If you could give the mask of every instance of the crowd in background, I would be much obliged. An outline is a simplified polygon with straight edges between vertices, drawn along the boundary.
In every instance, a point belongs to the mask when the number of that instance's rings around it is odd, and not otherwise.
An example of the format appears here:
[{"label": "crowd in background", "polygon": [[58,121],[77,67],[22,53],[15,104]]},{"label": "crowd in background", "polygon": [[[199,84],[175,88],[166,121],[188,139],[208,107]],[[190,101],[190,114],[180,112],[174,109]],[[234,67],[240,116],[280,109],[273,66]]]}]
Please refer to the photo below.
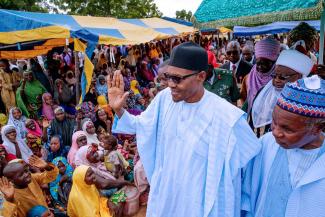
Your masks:
[{"label": "crowd in background", "polygon": [[[0,114],[1,136],[0,155],[0,177],[7,177],[15,186],[15,195],[8,199],[6,194],[0,195],[0,214],[17,213],[17,216],[37,216],[32,213],[47,212],[47,207],[58,216],[87,216],[76,213],[90,213],[88,216],[95,216],[93,212],[104,212],[107,207],[118,217],[128,212],[136,214],[137,210],[125,208],[125,202],[131,203],[134,196],[142,206],[146,204],[150,188],[136,147],[136,136],[111,133],[114,122],[114,113],[108,103],[107,77],[112,75],[115,70],[120,70],[124,80],[124,89],[130,93],[125,109],[133,115],[141,114],[159,92],[168,86],[168,81],[174,78],[166,78],[165,74],[171,49],[184,42],[191,40],[205,48],[208,54],[209,66],[205,87],[226,100],[246,111],[249,115],[248,120],[258,137],[271,130],[269,121],[254,125],[251,117],[256,116],[254,108],[262,102],[257,97],[269,83],[278,84],[281,90],[286,82],[297,80],[306,75],[302,72],[295,75],[277,75],[276,62],[282,50],[293,49],[309,57],[317,65],[317,53],[315,46],[318,37],[316,31],[303,23],[287,35],[252,38],[238,38],[231,41],[225,37],[193,35],[168,39],[132,46],[114,46],[98,45],[91,58],[94,65],[93,77],[89,90],[83,98],[81,102],[77,99],[81,76],[75,73],[83,72],[85,54],[79,52],[75,56],[72,47],[55,48],[46,56],[25,60],[0,60]],[[31,178],[20,179],[16,174],[23,174],[27,170],[32,173]],[[9,185],[3,178],[0,182],[0,190]],[[84,187],[90,183],[92,188]],[[46,178],[40,179],[41,174]]]}]

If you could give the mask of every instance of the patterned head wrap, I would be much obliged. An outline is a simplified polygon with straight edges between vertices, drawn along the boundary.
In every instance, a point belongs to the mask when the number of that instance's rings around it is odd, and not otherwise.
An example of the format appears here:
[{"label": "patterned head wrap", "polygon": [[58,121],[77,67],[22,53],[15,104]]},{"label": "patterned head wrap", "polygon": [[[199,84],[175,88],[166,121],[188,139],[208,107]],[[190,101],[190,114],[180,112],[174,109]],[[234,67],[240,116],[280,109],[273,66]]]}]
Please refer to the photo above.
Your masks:
[{"label": "patterned head wrap", "polygon": [[268,59],[272,61],[276,61],[279,55],[280,51],[280,44],[277,40],[270,38],[266,38],[256,43],[255,50],[256,59],[257,58],[264,58]]},{"label": "patterned head wrap", "polygon": [[319,118],[325,118],[325,80],[321,79],[316,75],[309,78],[301,79],[294,83],[288,83],[284,88],[281,93],[281,95],[276,104],[281,108],[287,111],[300,115],[308,117]]}]

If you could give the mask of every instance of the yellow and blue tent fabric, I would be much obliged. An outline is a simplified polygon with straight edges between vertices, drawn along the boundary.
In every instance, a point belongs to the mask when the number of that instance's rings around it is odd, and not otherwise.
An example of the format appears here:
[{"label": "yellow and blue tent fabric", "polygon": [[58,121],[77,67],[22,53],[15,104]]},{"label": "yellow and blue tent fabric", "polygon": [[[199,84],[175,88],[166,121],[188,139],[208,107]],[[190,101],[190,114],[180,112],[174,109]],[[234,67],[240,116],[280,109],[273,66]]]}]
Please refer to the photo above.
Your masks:
[{"label": "yellow and blue tent fabric", "polygon": [[237,25],[244,26],[255,26],[280,21],[318,20],[320,18],[324,5],[324,0],[247,0],[203,0],[201,4],[194,15],[194,26],[200,29],[217,28],[221,26],[232,27]]},{"label": "yellow and blue tent fabric", "polygon": [[[73,38],[75,43],[75,50],[84,52],[86,54],[84,68],[81,79],[82,98],[88,92],[90,85],[94,67],[90,60],[93,52],[97,44],[118,45],[130,45],[144,43],[154,40],[166,38],[171,36],[194,32],[194,28],[192,27],[158,18],[134,19],[120,19],[105,17],[77,16],[69,15],[40,13],[8,10],[0,9],[0,43],[5,44],[13,44],[17,43],[37,40],[56,39],[65,39]],[[39,49],[37,54],[42,54],[47,52],[47,48]],[[14,57],[20,56],[13,53]],[[3,55],[9,55],[7,52]]]},{"label": "yellow and blue tent fabric", "polygon": [[1,9],[0,14],[1,18],[0,23],[0,43],[7,44],[36,40],[41,40],[53,38],[78,38],[88,42],[94,42],[99,44],[128,45],[143,43],[176,35],[193,32],[195,28],[159,18],[131,19],[120,19],[105,17],[77,16],[58,14],[50,14],[30,12],[7,10]]},{"label": "yellow and blue tent fabric", "polygon": [[[251,36],[256,35],[271,34],[275,34],[288,32],[292,30],[294,28],[302,22],[300,21],[288,21],[286,22],[275,22],[270,24],[252,27],[236,26],[234,28],[234,35],[237,36]],[[314,28],[318,31],[320,31],[320,20],[316,20],[312,21],[304,21]]]}]

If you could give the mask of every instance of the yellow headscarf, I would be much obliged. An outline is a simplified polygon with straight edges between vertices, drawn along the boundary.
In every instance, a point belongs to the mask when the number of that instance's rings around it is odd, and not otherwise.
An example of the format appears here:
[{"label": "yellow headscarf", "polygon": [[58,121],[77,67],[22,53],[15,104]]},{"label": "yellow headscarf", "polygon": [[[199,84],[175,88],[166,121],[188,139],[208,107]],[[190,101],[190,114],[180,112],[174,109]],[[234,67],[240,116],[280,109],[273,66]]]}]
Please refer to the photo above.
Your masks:
[{"label": "yellow headscarf", "polygon": [[7,124],[8,118],[5,114],[1,113],[0,114],[0,125],[3,126]]},{"label": "yellow headscarf", "polygon": [[137,87],[138,83],[138,81],[136,80],[132,80],[130,84],[130,89],[133,91],[134,95],[140,94],[140,92]]},{"label": "yellow headscarf", "polygon": [[101,107],[106,106],[108,104],[105,96],[103,95],[99,95],[97,98],[98,105]]},{"label": "yellow headscarf", "polygon": [[101,198],[99,193],[95,185],[89,185],[85,183],[84,179],[87,171],[90,167],[89,166],[81,165],[74,170],[73,177],[73,183],[68,202],[67,213],[69,217],[111,217],[109,210],[107,206],[107,198]]}]

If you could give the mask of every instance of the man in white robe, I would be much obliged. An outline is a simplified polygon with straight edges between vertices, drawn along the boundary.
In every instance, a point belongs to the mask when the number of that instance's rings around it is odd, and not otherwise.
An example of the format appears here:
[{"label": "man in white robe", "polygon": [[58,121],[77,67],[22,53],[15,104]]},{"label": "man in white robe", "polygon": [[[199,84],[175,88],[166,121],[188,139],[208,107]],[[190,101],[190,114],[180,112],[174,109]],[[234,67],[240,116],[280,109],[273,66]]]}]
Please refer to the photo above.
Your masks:
[{"label": "man in white robe", "polygon": [[136,134],[138,149],[150,186],[150,191],[147,212],[148,217],[205,217],[209,216],[220,217],[226,216],[231,217],[240,216],[241,194],[241,168],[245,167],[248,163],[260,150],[260,144],[247,123],[243,112],[223,99],[205,90],[203,86],[206,76],[206,70],[208,66],[208,59],[206,51],[198,45],[192,42],[186,42],[174,48],[165,77],[169,87],[159,93],[146,110],[139,116],[133,116],[123,109],[128,93],[124,93],[123,79],[119,71],[115,72],[113,78],[108,78],[109,91],[108,95],[110,104],[116,113],[118,118],[113,127],[113,132],[122,133]]},{"label": "man in white robe", "polygon": [[265,134],[261,139],[262,147],[261,153],[252,161],[245,171],[243,187],[242,202],[243,216],[250,217],[325,217],[325,145],[323,132],[325,124],[325,81],[315,75],[310,78],[301,79],[294,83],[288,84],[284,88],[273,112],[272,133]]}]

